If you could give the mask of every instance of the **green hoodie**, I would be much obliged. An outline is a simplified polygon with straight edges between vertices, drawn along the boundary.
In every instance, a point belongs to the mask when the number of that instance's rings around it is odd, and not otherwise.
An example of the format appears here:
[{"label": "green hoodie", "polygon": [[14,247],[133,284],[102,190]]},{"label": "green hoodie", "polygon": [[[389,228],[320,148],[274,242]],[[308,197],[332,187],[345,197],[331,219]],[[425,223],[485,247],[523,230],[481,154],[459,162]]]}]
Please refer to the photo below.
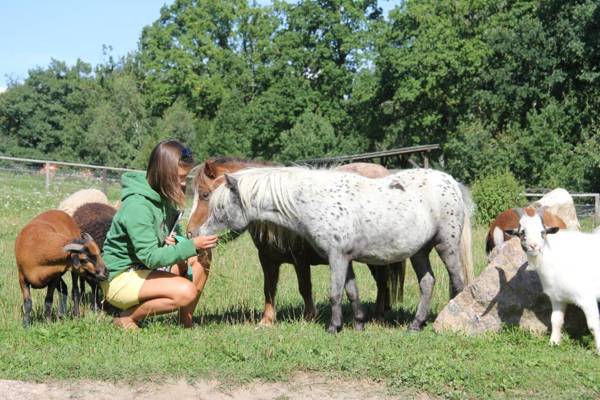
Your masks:
[{"label": "green hoodie", "polygon": [[172,265],[197,254],[192,239],[184,239],[171,246],[165,246],[164,241],[173,225],[177,215],[177,210],[171,204],[152,189],[146,179],[145,173],[129,172],[122,175],[122,192],[120,208],[114,217],[106,238],[103,250],[103,258],[109,271],[109,281],[132,266],[141,264],[151,269]]}]

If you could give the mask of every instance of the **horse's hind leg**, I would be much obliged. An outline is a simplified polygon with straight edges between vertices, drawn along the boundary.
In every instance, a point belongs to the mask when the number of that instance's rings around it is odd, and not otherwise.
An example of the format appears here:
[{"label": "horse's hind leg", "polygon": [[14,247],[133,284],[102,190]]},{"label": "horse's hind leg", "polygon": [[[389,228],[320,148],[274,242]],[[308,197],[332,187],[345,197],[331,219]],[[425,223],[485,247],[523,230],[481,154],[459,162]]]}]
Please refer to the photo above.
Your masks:
[{"label": "horse's hind leg", "polygon": [[329,256],[329,262],[331,269],[331,278],[330,299],[332,315],[328,330],[329,333],[336,333],[340,331],[342,327],[342,309],[341,304],[343,291],[346,281],[349,265],[349,261],[341,254],[334,254]]},{"label": "horse's hind leg", "polygon": [[411,262],[415,271],[419,284],[421,295],[414,321],[410,325],[410,330],[421,330],[425,323],[430,307],[433,289],[435,281],[429,258],[430,249],[427,250],[422,250],[416,254],[411,258]]},{"label": "horse's hind leg", "polygon": [[263,315],[259,325],[270,326],[276,321],[275,299],[278,280],[280,263],[275,261],[264,253],[259,251],[259,257],[264,275],[264,289],[265,303]]},{"label": "horse's hind leg", "polygon": [[390,293],[388,286],[388,278],[389,272],[387,267],[376,266],[368,265],[370,271],[376,283],[377,289],[377,293],[375,311],[374,315],[375,319],[382,320],[384,316],[385,312],[391,308]]},{"label": "horse's hind leg", "polygon": [[445,265],[449,275],[450,285],[450,298],[453,298],[464,289],[464,281],[461,263],[459,244],[457,243],[452,243],[448,241],[443,241],[435,246],[436,251]]},{"label": "horse's hind leg", "polygon": [[355,275],[353,269],[352,264],[350,261],[346,276],[345,287],[346,293],[351,302],[354,317],[355,329],[360,331],[364,329],[365,315],[362,305],[359,298],[358,287],[357,289]]},{"label": "horse's hind leg", "polygon": [[305,320],[309,321],[314,319],[316,315],[316,308],[313,301],[312,292],[311,272],[310,268],[310,264],[303,262],[295,262],[294,265],[298,281],[299,290],[301,295],[303,298],[305,306],[304,311],[304,316]]}]

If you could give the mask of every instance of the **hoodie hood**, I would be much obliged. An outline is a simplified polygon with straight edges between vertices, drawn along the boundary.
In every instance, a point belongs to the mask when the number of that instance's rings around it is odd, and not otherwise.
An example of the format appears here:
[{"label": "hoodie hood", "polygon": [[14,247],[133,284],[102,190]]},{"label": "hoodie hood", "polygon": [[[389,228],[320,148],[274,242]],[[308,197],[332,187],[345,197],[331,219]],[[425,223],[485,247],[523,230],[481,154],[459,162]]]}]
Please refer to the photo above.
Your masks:
[{"label": "hoodie hood", "polygon": [[129,196],[137,194],[145,197],[154,202],[161,203],[162,199],[160,195],[155,190],[151,188],[146,178],[146,174],[143,172],[127,172],[122,175],[122,192],[121,201],[123,201]]}]

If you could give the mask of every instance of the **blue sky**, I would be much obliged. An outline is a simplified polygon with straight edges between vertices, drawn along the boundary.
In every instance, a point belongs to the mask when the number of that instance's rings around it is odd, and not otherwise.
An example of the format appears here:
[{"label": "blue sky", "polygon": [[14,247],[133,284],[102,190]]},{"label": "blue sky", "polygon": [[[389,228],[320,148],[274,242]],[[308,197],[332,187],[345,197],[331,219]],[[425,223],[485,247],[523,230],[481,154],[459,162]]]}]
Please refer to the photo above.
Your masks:
[{"label": "blue sky", "polygon": [[[143,27],[152,23],[159,17],[161,5],[172,4],[173,0],[0,0],[0,91],[5,89],[10,79],[23,80],[27,75],[29,69],[48,66],[52,58],[65,62],[71,66],[79,58],[94,65],[107,61],[102,51],[102,45],[110,45],[113,49],[111,54],[115,57],[122,56],[137,49],[137,44]],[[379,4],[386,12],[401,1],[380,0]],[[260,0],[259,4],[269,3],[269,0]]]},{"label": "blue sky", "polygon": [[0,3],[0,58],[0,88],[6,87],[8,77],[21,80],[27,76],[27,71],[37,66],[44,67],[48,66],[52,58],[67,62],[70,66],[79,58],[94,65],[107,61],[102,51],[102,44],[113,46],[112,56],[122,56],[137,48],[137,43],[143,27],[150,24],[158,18],[162,4],[173,4],[172,0],[3,0]]}]

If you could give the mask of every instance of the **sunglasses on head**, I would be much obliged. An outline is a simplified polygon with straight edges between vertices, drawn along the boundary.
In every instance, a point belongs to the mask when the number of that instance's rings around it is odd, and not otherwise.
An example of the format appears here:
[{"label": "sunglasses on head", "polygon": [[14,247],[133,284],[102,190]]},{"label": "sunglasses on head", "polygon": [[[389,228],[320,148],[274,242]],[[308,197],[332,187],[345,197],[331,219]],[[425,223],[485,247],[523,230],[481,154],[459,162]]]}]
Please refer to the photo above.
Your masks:
[{"label": "sunglasses on head", "polygon": [[184,147],[181,152],[180,161],[182,161],[186,163],[193,163],[193,157],[191,149]]}]

